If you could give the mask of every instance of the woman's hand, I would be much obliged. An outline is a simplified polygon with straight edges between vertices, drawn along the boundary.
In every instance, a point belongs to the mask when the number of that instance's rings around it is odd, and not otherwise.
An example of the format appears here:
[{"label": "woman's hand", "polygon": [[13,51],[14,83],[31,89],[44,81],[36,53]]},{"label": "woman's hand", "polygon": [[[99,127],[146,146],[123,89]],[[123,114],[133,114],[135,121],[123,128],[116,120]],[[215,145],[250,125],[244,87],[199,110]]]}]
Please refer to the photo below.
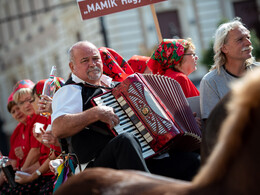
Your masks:
[{"label": "woman's hand", "polygon": [[44,139],[44,144],[59,146],[59,142],[57,138],[53,136],[52,131],[46,131],[42,136],[43,141]]},{"label": "woman's hand", "polygon": [[52,160],[49,162],[49,166],[51,173],[52,171],[55,175],[59,172],[57,172],[57,168],[63,163],[63,159],[54,159],[56,160]]},{"label": "woman's hand", "polygon": [[41,113],[50,113],[51,115],[52,111],[52,98],[48,97],[50,96],[44,95],[40,95],[40,99],[38,103],[38,111]]},{"label": "woman's hand", "polygon": [[[43,128],[44,124],[39,123],[35,123],[33,127],[33,134],[34,136],[37,140],[38,141],[41,143],[43,143],[43,139],[42,137],[44,133],[45,135],[45,130]],[[40,126],[41,125],[43,126]]]},{"label": "woman's hand", "polygon": [[24,153],[21,146],[17,147],[14,149],[14,150],[16,157],[20,159],[23,159],[24,155]]},{"label": "woman's hand", "polygon": [[15,177],[15,182],[22,184],[25,184],[31,182],[35,179],[37,178],[33,178],[33,174],[29,174],[25,172],[16,172]]}]

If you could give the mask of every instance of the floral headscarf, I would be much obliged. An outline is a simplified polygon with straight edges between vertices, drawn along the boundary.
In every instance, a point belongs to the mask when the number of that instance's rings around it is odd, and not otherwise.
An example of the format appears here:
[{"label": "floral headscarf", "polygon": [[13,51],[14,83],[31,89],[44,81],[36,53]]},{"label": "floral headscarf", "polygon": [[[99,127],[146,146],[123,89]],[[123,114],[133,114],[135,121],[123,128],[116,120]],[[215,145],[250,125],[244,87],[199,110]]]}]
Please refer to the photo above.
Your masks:
[{"label": "floral headscarf", "polygon": [[9,102],[13,101],[13,96],[14,92],[13,92],[9,95],[8,99],[7,104],[9,104]]},{"label": "floral headscarf", "polygon": [[100,53],[103,64],[103,70],[104,74],[105,74],[113,79],[113,81],[117,81],[121,82],[122,81],[128,76],[134,73],[134,72],[127,62],[128,61],[124,60],[122,56],[118,54],[115,50],[109,48],[103,47],[102,47],[98,49]]},{"label": "floral headscarf", "polygon": [[188,44],[187,40],[183,39],[164,39],[154,52],[151,57],[147,65],[151,69],[154,74],[164,74],[165,70],[169,69],[170,68],[174,68],[174,66],[180,63],[188,46]]},{"label": "floral headscarf", "polygon": [[20,89],[24,88],[28,88],[32,89],[33,88],[35,84],[30,80],[26,79],[27,80],[21,80],[16,83],[13,89],[13,94]]},{"label": "floral headscarf", "polygon": [[148,62],[150,59],[150,57],[144,56],[135,55],[133,56],[128,60],[128,64],[130,65],[134,72],[143,73],[144,73],[145,70]]}]

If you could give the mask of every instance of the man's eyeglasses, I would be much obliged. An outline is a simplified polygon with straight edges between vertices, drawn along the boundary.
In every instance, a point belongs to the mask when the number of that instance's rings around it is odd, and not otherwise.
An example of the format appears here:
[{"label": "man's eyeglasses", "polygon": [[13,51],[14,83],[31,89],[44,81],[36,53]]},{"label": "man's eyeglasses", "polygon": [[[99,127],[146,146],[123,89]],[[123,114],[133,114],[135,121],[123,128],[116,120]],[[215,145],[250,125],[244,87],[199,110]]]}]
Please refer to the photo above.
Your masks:
[{"label": "man's eyeglasses", "polygon": [[192,57],[196,57],[197,56],[196,53],[187,53],[183,55],[191,55]]},{"label": "man's eyeglasses", "polygon": [[27,102],[31,103],[35,100],[31,98],[28,98],[23,101],[18,102],[17,104],[20,106],[21,106],[25,103]]}]

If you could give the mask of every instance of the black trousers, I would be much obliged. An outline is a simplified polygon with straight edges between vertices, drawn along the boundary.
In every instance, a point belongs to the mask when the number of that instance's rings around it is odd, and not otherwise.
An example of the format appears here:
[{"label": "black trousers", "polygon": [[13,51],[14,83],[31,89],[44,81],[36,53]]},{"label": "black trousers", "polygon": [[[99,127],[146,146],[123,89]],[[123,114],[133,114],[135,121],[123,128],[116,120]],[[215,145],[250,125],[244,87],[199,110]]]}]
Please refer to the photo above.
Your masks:
[{"label": "black trousers", "polygon": [[104,167],[116,169],[129,169],[138,170],[142,171],[149,172],[144,159],[142,155],[142,150],[140,144],[138,140],[135,136],[132,135],[127,133],[124,133],[117,136],[110,141],[95,159],[88,167]]},{"label": "black trousers", "polygon": [[191,181],[192,179],[197,173],[200,167],[200,156],[198,153],[194,152],[186,152],[176,151],[172,152],[171,150],[169,158],[167,157],[160,159],[156,159],[154,158],[146,160],[147,167],[148,167],[151,173],[164,176],[182,180]]}]

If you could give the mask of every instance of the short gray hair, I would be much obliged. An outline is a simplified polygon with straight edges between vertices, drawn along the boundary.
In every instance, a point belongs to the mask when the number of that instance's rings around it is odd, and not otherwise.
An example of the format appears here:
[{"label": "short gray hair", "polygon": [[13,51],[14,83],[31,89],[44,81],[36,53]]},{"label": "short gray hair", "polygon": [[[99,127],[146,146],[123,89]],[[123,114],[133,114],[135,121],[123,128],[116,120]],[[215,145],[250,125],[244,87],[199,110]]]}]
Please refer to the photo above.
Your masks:
[{"label": "short gray hair", "polygon": [[74,56],[73,51],[74,47],[75,47],[82,44],[87,44],[85,43],[90,44],[96,47],[94,44],[88,41],[80,41],[78,42],[77,42],[70,47],[68,51],[69,62],[75,63],[74,62]]},{"label": "short gray hair", "polygon": [[[226,59],[225,55],[221,50],[223,46],[227,41],[227,37],[229,32],[235,28],[241,26],[245,27],[246,28],[242,23],[240,18],[238,16],[231,21],[226,23],[221,24],[216,31],[215,36],[215,40],[213,48],[214,50],[215,55],[214,56],[214,64],[211,68],[210,71],[216,69],[217,69],[219,73],[220,70],[220,67],[224,65],[226,63]],[[252,57],[246,60],[246,66],[251,64],[254,62],[254,58]]]}]

